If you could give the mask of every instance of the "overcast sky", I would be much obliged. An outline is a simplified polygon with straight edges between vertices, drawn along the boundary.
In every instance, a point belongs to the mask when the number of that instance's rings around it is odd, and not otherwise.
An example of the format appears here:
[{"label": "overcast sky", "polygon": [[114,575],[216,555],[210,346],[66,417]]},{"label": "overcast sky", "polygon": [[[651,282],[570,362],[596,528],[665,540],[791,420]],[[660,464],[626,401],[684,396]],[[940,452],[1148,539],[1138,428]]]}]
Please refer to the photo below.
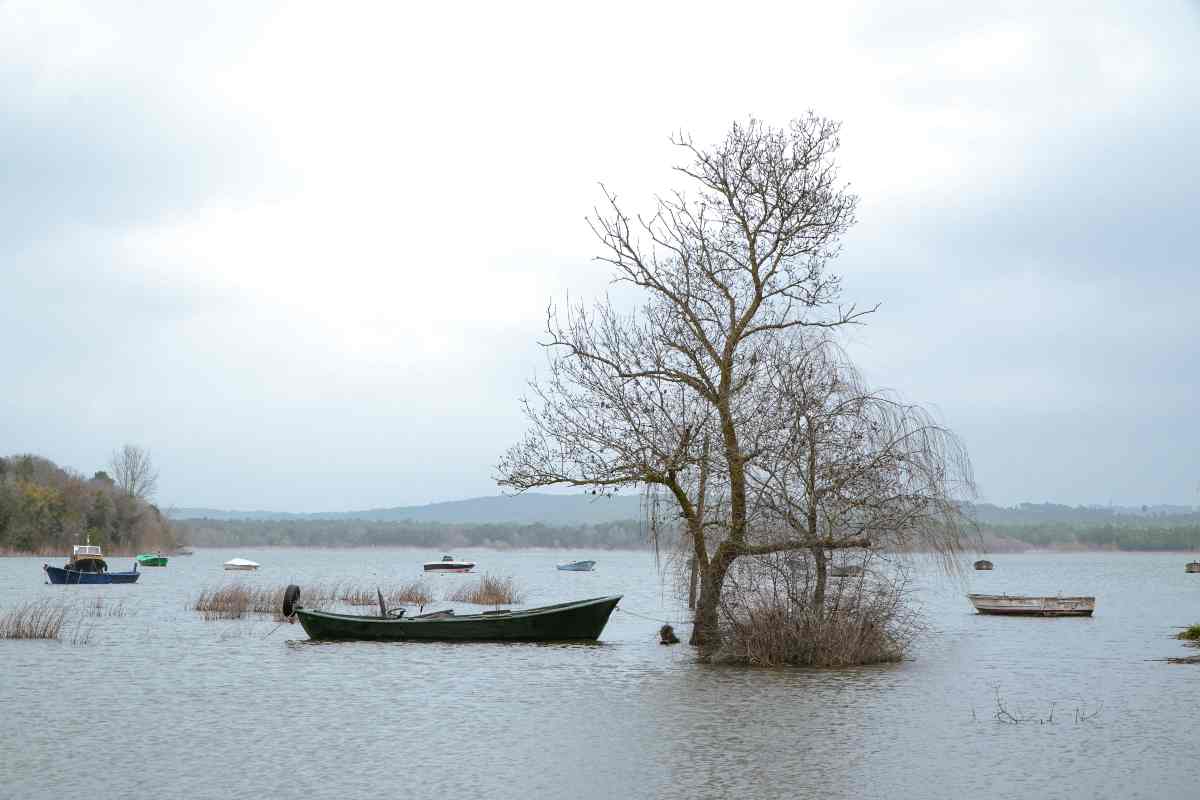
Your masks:
[{"label": "overcast sky", "polygon": [[159,467],[161,504],[308,511],[414,504],[496,493],[492,465],[525,428],[516,399],[545,358],[536,343],[548,301],[596,297],[610,278],[584,220],[606,183],[634,209],[675,184],[670,132],[682,129],[709,143],[749,113],[778,126],[810,109],[843,122],[842,174],[861,197],[859,220],[835,266],[852,300],[883,305],[849,344],[872,382],[932,406],[967,442],[984,501],[1200,505],[1200,255],[1200,10],[1196,3],[900,4],[696,4],[297,4],[69,3],[0,1],[0,454],[30,451],[91,474],[125,441],[148,447]]}]

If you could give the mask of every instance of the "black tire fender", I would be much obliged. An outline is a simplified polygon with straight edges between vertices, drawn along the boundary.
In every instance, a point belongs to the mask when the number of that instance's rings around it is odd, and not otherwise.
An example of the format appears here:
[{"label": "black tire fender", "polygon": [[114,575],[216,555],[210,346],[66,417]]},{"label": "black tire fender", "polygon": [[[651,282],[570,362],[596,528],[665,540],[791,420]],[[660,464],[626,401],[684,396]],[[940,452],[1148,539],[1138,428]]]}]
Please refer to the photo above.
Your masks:
[{"label": "black tire fender", "polygon": [[296,608],[296,604],[300,596],[300,586],[291,584],[286,587],[283,598],[282,609],[282,616],[289,619],[294,613]]}]

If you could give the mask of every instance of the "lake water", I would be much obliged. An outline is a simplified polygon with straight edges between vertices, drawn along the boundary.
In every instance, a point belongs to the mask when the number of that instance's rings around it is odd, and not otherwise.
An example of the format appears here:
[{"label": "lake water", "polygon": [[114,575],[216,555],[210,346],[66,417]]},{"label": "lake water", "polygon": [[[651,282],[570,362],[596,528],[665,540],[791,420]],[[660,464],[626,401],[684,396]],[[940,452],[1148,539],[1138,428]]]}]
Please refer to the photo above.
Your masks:
[{"label": "lake water", "polygon": [[[922,571],[917,592],[929,631],[903,664],[849,670],[747,669],[698,665],[689,647],[657,644],[657,623],[618,610],[597,645],[309,643],[299,625],[276,626],[268,617],[205,622],[189,607],[201,588],[231,581],[272,584],[341,580],[384,585],[420,578],[420,563],[442,553],[407,549],[202,550],[145,573],[135,586],[44,586],[38,558],[0,558],[0,609],[46,595],[124,605],[124,617],[86,617],[91,643],[0,641],[0,798],[49,798],[79,792],[94,798],[910,798],[1193,798],[1198,793],[1194,770],[1199,756],[1200,668],[1146,660],[1193,653],[1170,638],[1180,626],[1200,622],[1200,575],[1185,575],[1180,554],[995,555],[996,570],[953,579]],[[456,551],[492,574],[513,575],[526,587],[526,606],[621,592],[626,610],[664,619],[682,615],[646,552]],[[979,617],[963,597],[966,591],[1097,595],[1097,613],[1091,620]],[[997,690],[1009,708],[1045,718],[1054,702],[1054,722],[1003,724],[993,718]],[[258,573],[223,573],[221,563],[237,555],[263,563]],[[595,558],[593,573],[558,572],[554,563],[569,558]],[[441,592],[473,576],[434,576],[428,581]],[[130,559],[112,558],[112,569],[127,569]],[[1098,715],[1076,723],[1075,709]]]}]

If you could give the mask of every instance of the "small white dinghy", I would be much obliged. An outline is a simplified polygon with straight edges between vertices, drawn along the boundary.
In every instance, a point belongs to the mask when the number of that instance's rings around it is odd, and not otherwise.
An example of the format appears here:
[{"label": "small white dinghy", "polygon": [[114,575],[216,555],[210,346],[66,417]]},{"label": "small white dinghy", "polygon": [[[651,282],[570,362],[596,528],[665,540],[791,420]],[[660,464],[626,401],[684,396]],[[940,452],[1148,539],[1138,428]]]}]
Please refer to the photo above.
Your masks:
[{"label": "small white dinghy", "polygon": [[224,570],[235,570],[250,571],[258,569],[261,565],[256,562],[240,558],[234,558],[224,563]]}]

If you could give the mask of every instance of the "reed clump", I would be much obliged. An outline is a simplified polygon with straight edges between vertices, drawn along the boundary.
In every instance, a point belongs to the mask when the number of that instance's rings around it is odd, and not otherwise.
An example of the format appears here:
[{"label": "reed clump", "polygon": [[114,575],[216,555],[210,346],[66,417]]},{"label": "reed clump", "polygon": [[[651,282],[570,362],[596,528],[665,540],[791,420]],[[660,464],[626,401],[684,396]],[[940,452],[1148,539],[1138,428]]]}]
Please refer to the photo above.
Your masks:
[{"label": "reed clump", "polygon": [[421,581],[414,581],[394,588],[383,588],[379,586],[345,586],[338,594],[338,599],[347,604],[355,606],[377,606],[381,593],[388,608],[400,605],[414,605],[423,607],[433,601],[433,595],[429,587]]},{"label": "reed clump", "polygon": [[[235,583],[213,588],[205,588],[192,605],[193,609],[201,613],[205,620],[240,619],[247,614],[271,614],[276,621],[282,620],[282,606],[287,584],[269,585],[258,585]],[[375,585],[363,586],[338,583],[314,583],[301,585],[300,605],[311,608],[329,608],[339,605],[364,606],[377,606],[380,592],[388,606],[411,605],[423,606],[433,601],[433,593],[421,580],[391,588],[381,588]]]},{"label": "reed clump", "polygon": [[42,639],[59,639],[67,614],[67,608],[64,602],[44,598],[14,606],[0,613],[0,639],[21,639],[25,640]]},{"label": "reed clump", "polygon": [[513,577],[497,577],[485,573],[476,581],[462,585],[445,596],[448,601],[495,606],[522,602],[524,594]]},{"label": "reed clump", "polygon": [[203,588],[193,606],[194,610],[199,611],[206,621],[222,619],[240,619],[246,614],[250,607],[251,589],[244,585],[235,584],[222,586],[215,588]]}]

